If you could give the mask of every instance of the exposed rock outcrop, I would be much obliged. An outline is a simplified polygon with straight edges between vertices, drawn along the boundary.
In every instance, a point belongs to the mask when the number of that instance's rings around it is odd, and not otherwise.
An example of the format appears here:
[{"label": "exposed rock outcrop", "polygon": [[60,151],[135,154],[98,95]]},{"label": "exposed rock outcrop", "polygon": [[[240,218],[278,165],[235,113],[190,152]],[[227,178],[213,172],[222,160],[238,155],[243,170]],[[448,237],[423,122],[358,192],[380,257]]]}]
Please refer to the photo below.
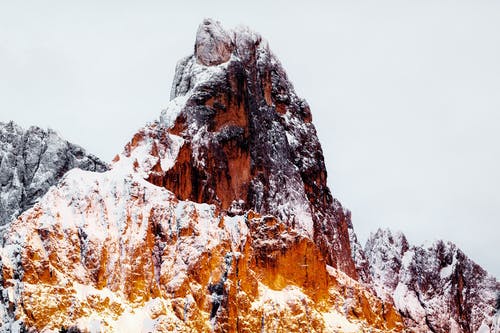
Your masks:
[{"label": "exposed rock outcrop", "polygon": [[230,59],[233,49],[233,42],[230,35],[224,29],[219,22],[209,19],[205,19],[199,27],[197,32],[195,44],[195,50],[194,54],[197,60],[202,64],[208,66],[218,65],[222,63],[226,62]]},{"label": "exposed rock outcrop", "polygon": [[465,255],[453,243],[438,241],[428,246],[410,246],[403,234],[391,232],[387,230],[379,230],[367,240],[365,249],[370,265],[370,269],[375,289],[379,297],[387,301],[392,300],[405,319],[406,326],[413,332],[434,332],[438,333],[451,332],[500,332],[500,322],[498,318],[500,289],[500,283]]},{"label": "exposed rock outcrop", "polygon": [[61,139],[53,130],[44,130],[38,127],[31,127],[25,130],[12,122],[6,123],[0,123],[0,227],[4,226],[17,217],[20,213],[33,206],[36,201],[69,170],[73,168],[80,168],[84,170],[101,172],[107,170],[107,165],[96,157],[87,153],[80,147]]},{"label": "exposed rock outcrop", "polygon": [[[328,264],[345,272],[353,278],[358,276],[351,255],[348,229],[349,219],[339,202],[334,200],[326,183],[326,170],[322,152],[311,117],[311,113],[307,102],[297,96],[280,63],[261,36],[243,27],[231,32],[222,32],[219,23],[207,20],[199,27],[197,39],[210,46],[204,49],[204,57],[209,57],[208,53],[216,57],[231,49],[233,58],[216,67],[199,66],[199,46],[196,54],[181,61],[177,66],[172,95],[173,101],[182,100],[184,104],[173,114],[171,108],[164,112],[162,121],[169,133],[179,136],[184,142],[175,163],[166,171],[158,164],[144,171],[150,175],[149,180],[174,192],[178,198],[214,204],[224,211],[229,211],[234,204],[240,205],[243,210],[253,210],[261,214],[271,214],[281,219],[288,225],[314,238]],[[219,41],[230,35],[232,39],[231,43]],[[221,44],[235,47],[214,46]]]},{"label": "exposed rock outcrop", "polygon": [[6,238],[6,245],[2,250],[2,280],[5,306],[2,310],[4,331],[19,332],[24,327],[38,331],[53,331],[74,326],[85,332],[97,327],[103,331],[139,332],[146,327],[155,332],[248,332],[273,330],[327,332],[336,330],[352,332],[370,328],[375,332],[401,330],[401,317],[389,304],[383,302],[356,281],[328,265],[314,242],[271,216],[262,216],[251,211],[233,217],[217,214],[217,206],[178,200],[171,192],[151,184],[133,174],[122,173],[123,169],[118,168],[101,174],[87,172],[76,169],[69,172],[56,188],[52,188],[35,207],[16,220]]}]

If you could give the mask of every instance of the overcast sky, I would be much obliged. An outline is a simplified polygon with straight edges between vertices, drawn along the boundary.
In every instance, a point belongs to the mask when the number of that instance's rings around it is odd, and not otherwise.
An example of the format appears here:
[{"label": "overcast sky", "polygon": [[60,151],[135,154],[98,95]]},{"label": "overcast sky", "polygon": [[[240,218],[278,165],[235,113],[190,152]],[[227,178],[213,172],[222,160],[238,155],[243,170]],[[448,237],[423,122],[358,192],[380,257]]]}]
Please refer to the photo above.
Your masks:
[{"label": "overcast sky", "polygon": [[228,28],[244,23],[261,33],[281,60],[299,95],[308,100],[324,151],[332,191],[353,214],[353,223],[362,242],[380,226],[403,231],[412,243],[443,239],[455,242],[472,258],[500,278],[500,87],[500,1],[352,1],[297,2],[287,1],[209,1],[169,3],[165,1],[0,1],[0,121],[13,120],[24,126],[37,125],[54,128],[64,137],[108,161],[121,150],[133,133],[145,123],[156,118],[168,101],[175,65],[178,59],[192,52],[196,28],[204,17],[217,18]]}]

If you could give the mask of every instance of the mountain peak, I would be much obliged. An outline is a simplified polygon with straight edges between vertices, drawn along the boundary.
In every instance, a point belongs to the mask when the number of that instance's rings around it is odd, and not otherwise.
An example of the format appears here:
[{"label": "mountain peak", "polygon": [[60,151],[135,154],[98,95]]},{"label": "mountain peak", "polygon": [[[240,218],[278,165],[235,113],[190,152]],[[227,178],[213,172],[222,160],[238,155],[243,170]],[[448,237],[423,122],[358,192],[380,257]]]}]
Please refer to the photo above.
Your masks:
[{"label": "mountain peak", "polygon": [[[451,245],[439,242],[428,248],[410,247],[404,235],[381,229],[371,235],[364,252],[358,242],[351,221],[351,215],[330,193],[322,151],[307,102],[296,95],[285,71],[262,37],[244,26],[228,31],[218,22],[207,18],[198,28],[194,53],[178,62],[172,92],[172,99],[158,120],[143,126],[115,159],[111,169],[102,173],[73,169],[45,193],[39,192],[36,205],[8,224],[0,254],[0,332],[48,331],[207,332],[301,331],[320,332],[400,332],[405,331],[466,332],[498,326],[494,315],[499,284]],[[4,191],[21,178],[10,176],[13,152],[26,158],[18,163],[25,174],[41,172],[57,182],[69,165],[86,165],[93,160],[67,142],[61,142],[53,132],[34,129],[19,141],[14,124],[0,128],[0,182]]]},{"label": "mountain peak", "polygon": [[374,288],[378,296],[386,300],[393,299],[395,305],[403,316],[406,324],[412,331],[457,332],[474,332],[478,331],[497,332],[495,321],[496,303],[500,290],[500,284],[478,265],[470,259],[453,243],[440,240],[420,246],[410,246],[402,232],[392,232],[387,229],[378,229],[368,240],[365,247],[365,253],[368,260]]},{"label": "mountain peak", "polygon": [[[251,210],[263,215],[273,215],[302,234],[315,239],[330,265],[341,269],[354,278],[357,274],[350,253],[348,226],[349,218],[338,201],[334,201],[326,181],[327,175],[322,151],[307,102],[297,95],[283,68],[260,35],[245,27],[239,27],[234,30],[225,30],[217,20],[205,19],[198,29],[194,54],[183,59],[178,63],[172,89],[172,100],[163,112],[159,122],[140,131],[126,148],[125,157],[130,158],[139,147],[151,146],[147,164],[138,160],[139,168],[149,182],[172,191],[180,199],[213,204],[226,214]],[[163,156],[170,156],[167,164]]]},{"label": "mountain peak", "polygon": [[[242,26],[230,32],[213,20],[206,20],[198,30],[194,53],[178,62],[172,92],[172,99],[158,120],[141,128],[115,159],[110,171],[101,174],[74,170],[40,199],[38,204],[14,221],[7,234],[2,256],[4,289],[0,312],[6,322],[40,331],[67,328],[71,324],[85,331],[99,319],[99,329],[109,331],[142,331],[143,320],[155,331],[188,331],[211,332],[274,330],[295,331],[335,331],[349,326],[352,332],[372,327],[380,331],[401,328],[401,318],[391,305],[376,298],[366,286],[360,284],[351,254],[349,233],[350,215],[332,195],[326,183],[326,170],[321,148],[307,103],[296,94],[282,66],[259,35]],[[22,290],[11,300],[6,299],[15,290]],[[135,327],[122,327],[132,321]]]},{"label": "mountain peak", "polygon": [[222,26],[220,22],[206,17],[199,26],[197,31],[194,51],[194,55],[198,63],[207,66],[215,66],[229,61],[232,55],[240,59],[244,64],[249,65],[252,61],[257,59],[255,51],[260,48],[262,43],[264,47],[260,49],[269,52],[267,42],[262,39],[261,35],[248,27],[241,25],[236,27],[235,29],[227,30]]},{"label": "mountain peak", "polygon": [[195,49],[194,53],[198,62],[204,65],[209,66],[219,65],[220,64],[228,61],[233,50],[234,46],[230,33],[227,32],[218,21],[206,17],[199,26],[196,36]]},{"label": "mountain peak", "polygon": [[365,250],[376,246],[375,243],[384,244],[391,247],[396,248],[401,252],[405,252],[409,247],[408,242],[405,235],[400,231],[393,231],[387,228],[378,228],[375,233],[371,233],[369,237],[365,246]]},{"label": "mountain peak", "polygon": [[76,167],[81,169],[101,172],[107,170],[108,166],[96,157],[90,154],[86,153],[84,149],[63,139],[54,131],[50,129],[46,130],[35,126],[24,129],[15,123],[11,121],[7,123],[0,122],[0,188],[2,192],[0,199],[0,227],[5,226],[24,211],[34,205],[37,199],[41,196],[69,170]]}]

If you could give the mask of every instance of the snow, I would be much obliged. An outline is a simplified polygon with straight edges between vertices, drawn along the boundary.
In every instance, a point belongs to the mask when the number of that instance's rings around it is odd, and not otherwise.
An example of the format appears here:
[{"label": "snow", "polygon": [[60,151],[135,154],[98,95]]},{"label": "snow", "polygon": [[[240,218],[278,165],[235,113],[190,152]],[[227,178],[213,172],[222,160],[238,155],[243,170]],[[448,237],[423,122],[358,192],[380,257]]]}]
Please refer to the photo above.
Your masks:
[{"label": "snow", "polygon": [[479,328],[476,333],[489,333],[491,332],[489,327],[484,323],[479,327]]},{"label": "snow", "polygon": [[266,306],[266,302],[270,301],[275,305],[279,307],[285,306],[289,302],[306,298],[301,289],[295,286],[288,286],[281,290],[274,290],[269,288],[265,285],[259,282],[259,300],[253,303],[252,305],[258,308],[262,305]]},{"label": "snow", "polygon": [[86,153],[82,148],[66,141],[61,138],[52,130],[45,130],[38,127],[31,127],[25,130],[12,122],[6,123],[0,122],[0,208],[0,237],[2,236],[7,224],[35,203],[40,196],[47,192],[50,187],[58,182],[63,174],[68,170],[74,167],[95,171],[104,171],[108,167],[101,161],[94,156]]},{"label": "snow", "polygon": [[394,292],[393,297],[396,308],[403,312],[408,314],[410,318],[414,320],[418,323],[425,323],[425,310],[420,303],[418,297],[412,291],[408,290],[408,288],[405,284],[399,283]]},{"label": "snow", "polygon": [[232,55],[229,61],[216,66],[206,66],[197,62],[193,58],[193,63],[191,69],[192,78],[194,79],[193,84],[193,92],[196,87],[208,81],[217,75],[224,75],[227,69],[228,64],[232,61],[239,59],[236,56]]},{"label": "snow", "polygon": [[401,261],[402,267],[407,268],[409,267],[411,262],[412,262],[414,256],[414,252],[410,250],[406,252],[405,252],[403,256]]},{"label": "snow", "polygon": [[[184,139],[179,136],[171,134],[166,134],[168,142],[163,142],[156,138],[147,137],[145,140],[138,145],[131,148],[130,155],[123,153],[119,155],[119,159],[112,164],[112,169],[118,171],[123,175],[132,173],[140,175],[143,178],[147,178],[150,172],[159,161],[163,171],[168,171],[174,164],[177,158],[180,149],[184,143]],[[146,127],[147,131],[153,132],[161,130],[155,127],[159,125],[154,124],[149,127]],[[152,155],[152,151],[156,149],[158,155]]]},{"label": "snow", "polygon": [[245,216],[236,216],[232,217],[228,216],[224,216],[224,227],[228,232],[231,241],[233,253],[242,250],[241,246],[242,247],[245,243],[248,235],[249,235],[249,231],[248,227],[245,222]]},{"label": "snow", "polygon": [[167,171],[172,168],[175,163],[176,160],[180,149],[183,145],[184,143],[184,139],[179,136],[171,134],[169,134],[169,138],[171,139],[171,143],[170,144],[165,151],[163,156],[160,161],[161,163],[161,167],[163,171]]},{"label": "snow", "polygon": [[152,319],[149,314],[150,313],[149,308],[154,305],[154,300],[152,300],[143,307],[134,309],[134,313],[128,313],[121,316],[116,322],[115,327],[117,332],[131,332],[150,333],[155,332],[155,328],[157,321]]},{"label": "snow", "polygon": [[[79,328],[83,330],[87,330],[91,333],[118,332],[152,333],[157,331],[157,325],[166,314],[161,314],[166,310],[162,300],[156,298],[150,300],[141,307],[131,308],[125,305],[126,309],[116,320],[111,317],[102,318],[102,314],[94,313],[89,316],[78,319],[77,323]],[[155,319],[151,318],[153,314],[157,318]]]},{"label": "snow", "polygon": [[440,278],[442,279],[446,279],[450,277],[453,272],[454,269],[456,264],[456,256],[453,256],[453,260],[451,264],[442,268],[440,271]]},{"label": "snow", "polygon": [[332,309],[330,312],[323,312],[322,314],[325,324],[325,329],[329,332],[334,332],[353,333],[360,332],[360,326],[356,324],[351,322],[343,315]]},{"label": "snow", "polygon": [[496,314],[493,316],[492,321],[492,329],[493,333],[497,333],[500,332],[500,310],[497,310]]},{"label": "snow", "polygon": [[80,300],[85,301],[89,296],[93,296],[98,295],[102,300],[107,298],[117,302],[121,302],[117,295],[107,288],[99,289],[96,288],[91,285],[83,284],[76,282],[74,282],[72,286],[76,292],[75,296]]},{"label": "snow", "polygon": [[166,107],[166,108],[162,110],[160,117],[160,123],[167,129],[171,129],[174,125],[176,120],[185,106],[186,102],[191,95],[184,95],[182,96],[178,96],[171,100]]},{"label": "snow", "polygon": [[[163,172],[172,168],[185,141],[182,136],[191,137],[195,164],[205,168],[205,160],[199,148],[207,146],[208,126],[190,122],[186,133],[175,135],[165,131],[172,128],[196,90],[207,82],[225,78],[228,64],[241,59],[232,54],[227,62],[214,66],[205,66],[190,56],[179,70],[189,72],[189,89],[178,92],[162,112],[159,121],[146,125],[138,134],[139,142],[130,145],[130,150],[121,154],[110,170],[101,174],[75,169],[67,173],[57,187],[52,187],[33,209],[22,215],[8,234],[7,245],[1,249],[3,269],[17,272],[22,248],[28,246],[44,259],[56,256],[63,270],[52,267],[60,284],[66,283],[70,294],[83,304],[90,299],[109,300],[124,308],[119,315],[92,311],[76,321],[81,328],[93,332],[117,331],[142,332],[156,331],[162,319],[173,316],[169,299],[139,297],[134,303],[127,300],[123,287],[130,279],[138,259],[130,254],[144,247],[153,227],[165,230],[166,241],[154,234],[154,252],[146,255],[160,255],[144,271],[153,272],[157,284],[161,280],[169,291],[179,290],[189,278],[188,269],[201,256],[229,241],[231,249],[224,254],[226,271],[230,271],[232,259],[240,256],[250,232],[244,215],[221,216],[215,206],[179,200],[169,191],[146,181],[152,169],[159,164]],[[301,172],[315,169],[318,162],[316,157],[314,128],[287,108],[285,114],[272,121],[270,139],[271,161],[287,172],[271,172],[270,181],[272,211],[302,235],[312,239],[314,231],[310,202],[305,193]],[[420,273],[437,270],[439,262],[430,253],[434,247],[417,252],[417,248],[408,249],[403,234],[379,231],[367,246],[376,293],[383,299],[393,298],[397,309],[417,322],[425,322],[426,311],[438,309],[443,316],[448,317],[446,305],[448,294],[429,299],[414,286],[410,268],[422,261]],[[290,285],[281,290],[274,290],[259,282],[259,296],[252,301],[252,310],[264,309],[265,315],[272,313],[294,316],[294,309],[304,306],[306,314],[312,302],[300,287]],[[328,331],[359,332],[363,326],[345,316],[356,301],[352,298],[339,299],[340,305],[311,314],[321,317]],[[243,28],[233,32],[236,45],[244,51],[246,43],[260,44],[257,50],[258,62],[278,62],[259,35]],[[114,287],[96,288],[93,277],[94,271],[85,266],[101,258],[103,251],[107,251],[106,270],[114,272]],[[50,290],[47,286],[25,283],[15,280],[10,287],[3,289],[2,294],[11,301],[20,300],[20,287]],[[327,266],[328,273],[344,288],[360,288],[359,283],[333,267]],[[45,160],[50,160],[59,153],[60,143],[55,133],[47,133],[48,140],[51,144],[46,150]],[[281,145],[292,150],[301,163],[287,160],[281,165],[282,156],[274,150]],[[454,255],[453,263],[440,269],[439,276],[446,288],[457,262]],[[33,178],[37,184],[50,177],[51,165],[46,163]],[[301,102],[291,89],[278,97],[294,103]],[[0,150],[2,172],[0,182],[4,182],[7,154]],[[491,325],[500,326],[497,314],[493,324],[484,321],[478,332],[487,332]],[[18,192],[0,193],[0,201],[13,201]],[[50,248],[52,239],[39,234],[53,234],[59,236],[56,249]],[[49,295],[42,300],[52,307],[57,304],[56,295]],[[6,311],[5,305],[1,305],[0,312],[3,322],[12,322]],[[78,243],[80,261],[70,259],[76,247]],[[449,320],[451,332],[460,330],[453,318]],[[234,214],[243,214],[236,207],[245,205],[236,198]],[[20,174],[12,175],[12,183],[19,187]],[[201,293],[201,285],[190,283],[190,289]],[[480,297],[490,298],[488,288],[482,288]],[[31,154],[27,164],[37,163],[36,155]],[[192,295],[186,295],[186,305],[194,302]],[[305,142],[312,146],[298,151]],[[36,144],[33,149],[39,149],[37,138],[32,138]],[[240,52],[239,57],[249,57],[248,53]],[[4,146],[11,149],[13,143],[9,142]],[[473,316],[482,311],[474,308]],[[468,290],[461,291],[465,299]],[[290,150],[284,150],[286,159]],[[451,292],[443,287],[444,294]],[[213,298],[222,296],[213,293]]]}]

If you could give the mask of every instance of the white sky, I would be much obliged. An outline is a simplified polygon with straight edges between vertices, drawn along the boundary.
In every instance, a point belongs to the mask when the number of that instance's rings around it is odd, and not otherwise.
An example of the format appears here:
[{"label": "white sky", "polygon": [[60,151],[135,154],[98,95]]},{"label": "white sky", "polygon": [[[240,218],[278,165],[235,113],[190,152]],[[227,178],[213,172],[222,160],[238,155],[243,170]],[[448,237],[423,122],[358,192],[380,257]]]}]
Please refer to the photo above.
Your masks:
[{"label": "white sky", "polygon": [[192,52],[196,29],[204,16],[218,19],[227,27],[244,24],[261,33],[281,60],[300,95],[310,103],[325,155],[332,192],[353,212],[353,223],[362,243],[378,226],[402,230],[413,244],[440,238],[455,242],[471,257],[500,278],[500,191],[500,1],[386,1],[234,1],[178,1],[174,4],[166,1],[0,1],[0,121],[13,120],[24,126],[34,124],[55,129],[64,137],[109,161],[140,126],[156,118],[168,101],[176,60]]}]

